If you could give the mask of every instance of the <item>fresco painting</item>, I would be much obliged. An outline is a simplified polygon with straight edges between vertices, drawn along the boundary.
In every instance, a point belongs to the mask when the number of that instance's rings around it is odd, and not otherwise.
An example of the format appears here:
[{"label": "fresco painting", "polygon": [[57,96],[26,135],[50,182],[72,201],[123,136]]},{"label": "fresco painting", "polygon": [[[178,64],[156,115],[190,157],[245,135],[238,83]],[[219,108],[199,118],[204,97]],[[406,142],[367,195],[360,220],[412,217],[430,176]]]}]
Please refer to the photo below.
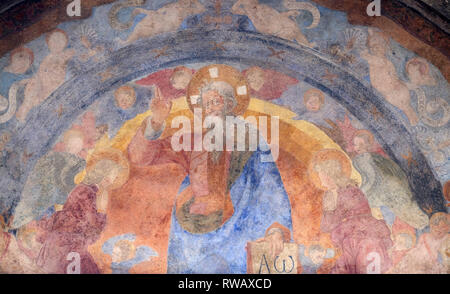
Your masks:
[{"label": "fresco painting", "polygon": [[[55,21],[47,31],[27,31],[30,39],[10,48],[1,44],[0,71],[0,273],[165,274],[234,273],[353,274],[449,273],[450,107],[448,66],[450,54],[438,43],[430,50],[412,50],[431,46],[417,36],[408,44],[409,32],[402,29],[398,37],[377,22],[361,23],[345,5],[333,8],[329,1],[215,0],[124,0],[116,1],[86,1],[90,13],[79,18]],[[437,64],[439,54],[445,55],[445,63]]]}]

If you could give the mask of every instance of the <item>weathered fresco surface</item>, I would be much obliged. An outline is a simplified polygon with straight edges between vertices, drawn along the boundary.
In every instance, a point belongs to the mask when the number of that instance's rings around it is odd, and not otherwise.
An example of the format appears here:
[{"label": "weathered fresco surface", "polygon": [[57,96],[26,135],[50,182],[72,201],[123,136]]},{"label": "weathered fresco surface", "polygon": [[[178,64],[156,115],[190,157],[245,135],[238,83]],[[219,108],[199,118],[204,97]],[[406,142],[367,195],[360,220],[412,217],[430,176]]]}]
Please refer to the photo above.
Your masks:
[{"label": "weathered fresco surface", "polygon": [[[448,61],[443,43],[436,40],[436,49],[418,50],[430,46],[404,32],[395,36],[381,24],[365,25],[351,12],[333,10],[328,1],[262,0],[132,0],[124,1],[90,1],[91,14],[83,19],[61,21],[48,30],[10,49],[0,59],[0,228],[0,273],[274,273],[281,272],[302,273],[448,273],[450,269],[449,250],[450,111]],[[250,122],[230,143],[234,146],[239,138],[259,134],[258,147],[220,151],[194,147],[198,135],[209,135],[212,128],[193,116],[196,108],[201,114]],[[180,131],[182,118],[195,128]],[[174,149],[174,140],[188,148]]]}]

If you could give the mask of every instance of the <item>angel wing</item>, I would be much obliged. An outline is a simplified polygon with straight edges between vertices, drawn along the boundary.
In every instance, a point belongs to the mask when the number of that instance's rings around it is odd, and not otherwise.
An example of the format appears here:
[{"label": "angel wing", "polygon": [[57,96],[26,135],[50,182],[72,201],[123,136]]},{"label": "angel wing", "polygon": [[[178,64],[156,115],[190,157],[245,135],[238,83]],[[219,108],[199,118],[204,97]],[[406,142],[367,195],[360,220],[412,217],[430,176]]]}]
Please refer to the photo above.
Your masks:
[{"label": "angel wing", "polygon": [[372,157],[373,161],[380,171],[385,175],[395,179],[406,189],[410,190],[407,177],[403,170],[394,162],[391,160],[381,155],[376,153],[372,153]]},{"label": "angel wing", "polygon": [[[420,229],[424,228],[428,223],[428,216],[424,213],[415,199],[409,186],[407,176],[400,167],[391,160],[377,154],[372,153],[372,159],[375,165],[385,177],[386,182],[381,184],[385,186],[388,190],[383,190],[387,195],[385,206],[389,207],[395,214],[398,217],[403,221],[415,228]],[[392,180],[398,184],[396,185],[390,184]]]},{"label": "angel wing", "polygon": [[39,160],[33,169],[25,184],[20,201],[15,209],[13,223],[11,228],[16,229],[26,224],[31,221],[41,218],[49,208],[56,204],[64,204],[70,192],[75,186],[74,179],[75,175],[82,171],[85,167],[85,163],[83,159],[79,158],[74,155],[63,152],[50,152]]}]

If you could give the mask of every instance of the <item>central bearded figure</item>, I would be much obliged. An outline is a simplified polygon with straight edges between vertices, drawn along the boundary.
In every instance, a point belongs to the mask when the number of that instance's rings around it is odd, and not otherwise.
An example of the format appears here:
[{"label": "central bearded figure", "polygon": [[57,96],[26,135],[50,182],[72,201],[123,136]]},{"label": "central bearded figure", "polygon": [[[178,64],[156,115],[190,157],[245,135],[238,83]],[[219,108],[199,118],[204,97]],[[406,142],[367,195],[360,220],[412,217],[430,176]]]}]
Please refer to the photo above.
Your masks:
[{"label": "central bearded figure", "polygon": [[[172,137],[166,123],[172,106],[170,100],[164,98],[157,88],[151,104],[152,116],[145,120],[128,147],[129,160],[132,164],[144,166],[172,163],[180,164],[187,176],[181,185],[172,215],[168,253],[168,273],[204,273],[206,268],[211,273],[246,273],[246,245],[248,241],[264,238],[270,245],[272,254],[279,254],[283,249],[283,242],[290,242],[292,225],[289,199],[283,185],[280,174],[275,163],[266,159],[272,155],[266,142],[261,142],[255,152],[246,146],[245,151],[220,151],[227,148],[207,152],[203,146],[201,151],[174,151],[171,143]],[[249,102],[248,86],[246,81],[239,71],[227,65],[211,65],[198,70],[188,86],[187,100],[191,109],[201,108],[204,117],[214,116],[225,121],[226,116],[238,117],[247,109]],[[193,143],[195,137],[208,133],[209,129],[203,129],[199,135],[192,131],[189,135]],[[248,138],[249,126],[245,130]]]}]

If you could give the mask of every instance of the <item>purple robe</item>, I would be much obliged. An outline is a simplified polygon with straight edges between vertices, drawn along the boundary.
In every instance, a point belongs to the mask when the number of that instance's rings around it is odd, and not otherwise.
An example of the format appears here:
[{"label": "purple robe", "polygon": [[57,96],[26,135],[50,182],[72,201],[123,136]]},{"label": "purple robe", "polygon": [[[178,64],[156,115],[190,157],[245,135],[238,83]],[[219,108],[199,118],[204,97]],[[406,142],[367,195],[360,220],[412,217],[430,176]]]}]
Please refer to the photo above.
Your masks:
[{"label": "purple robe", "polygon": [[42,267],[47,272],[61,274],[66,273],[68,265],[73,261],[68,259],[69,253],[74,252],[79,254],[80,258],[80,273],[85,274],[99,273],[99,269],[87,249],[89,245],[94,243],[99,237],[106,223],[106,215],[98,212],[96,208],[96,201],[98,189],[96,186],[90,186],[81,184],[72,190],[62,210],[55,213],[49,218],[40,221],[39,225],[45,233],[40,236],[39,241],[44,243],[37,260],[37,264]]},{"label": "purple robe", "polygon": [[321,227],[324,232],[330,232],[332,241],[341,253],[331,273],[363,274],[380,271],[380,273],[386,272],[391,267],[391,261],[388,254],[388,250],[393,244],[390,238],[390,231],[386,224],[383,220],[378,220],[373,217],[367,200],[362,192],[359,188],[352,186],[338,190],[337,206],[335,210],[331,211],[324,211]]}]

